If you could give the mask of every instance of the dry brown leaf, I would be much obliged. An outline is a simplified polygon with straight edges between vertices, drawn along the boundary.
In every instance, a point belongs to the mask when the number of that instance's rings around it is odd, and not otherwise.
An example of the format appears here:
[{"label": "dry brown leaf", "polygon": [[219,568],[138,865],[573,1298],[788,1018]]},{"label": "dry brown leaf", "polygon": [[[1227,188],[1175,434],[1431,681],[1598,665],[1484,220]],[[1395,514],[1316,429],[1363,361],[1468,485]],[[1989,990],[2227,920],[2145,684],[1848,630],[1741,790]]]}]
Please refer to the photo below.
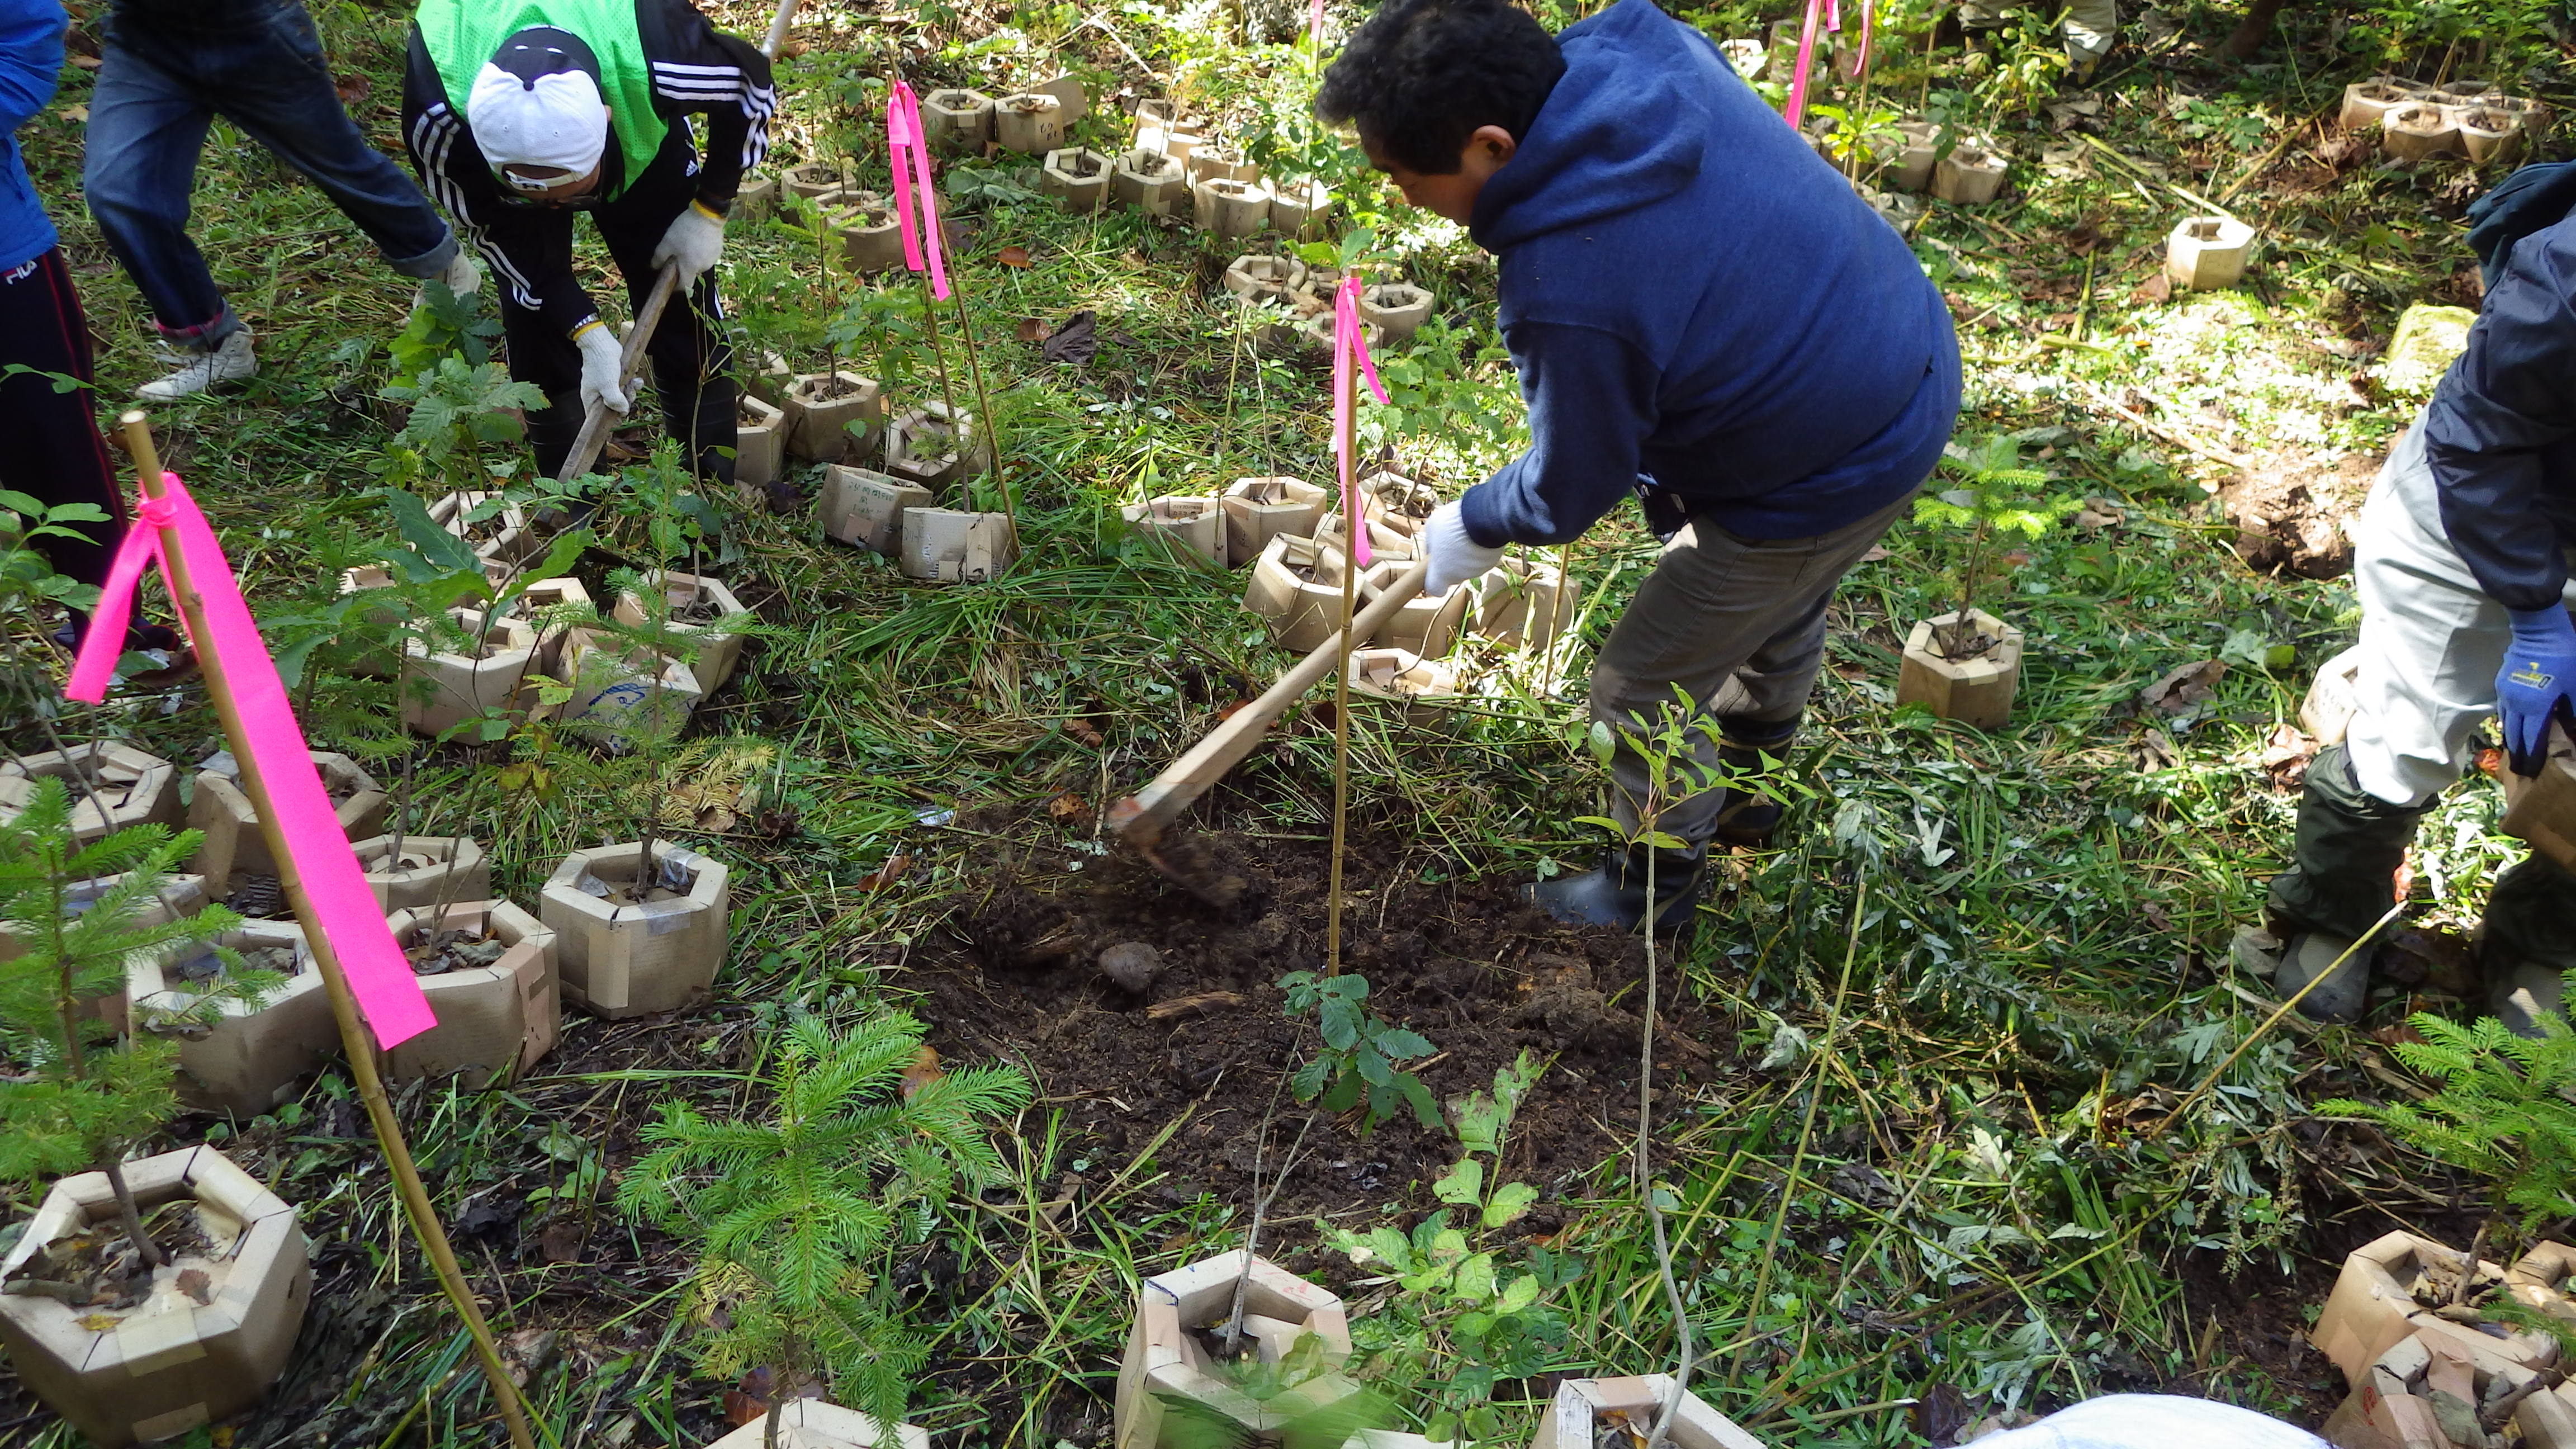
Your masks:
[{"label": "dry brown leaf", "polygon": [[176,1276],[174,1282],[179,1290],[201,1306],[211,1304],[211,1279],[207,1273],[197,1268],[182,1269]]},{"label": "dry brown leaf", "polygon": [[904,1101],[909,1102],[923,1089],[940,1080],[944,1074],[940,1065],[939,1053],[929,1045],[923,1044],[918,1050],[914,1060],[901,1074],[899,1092]]},{"label": "dry brown leaf", "polygon": [[1024,343],[1036,344],[1045,342],[1052,334],[1052,330],[1048,324],[1040,319],[1030,318],[1021,320],[1017,325],[1016,332],[1017,339]]},{"label": "dry brown leaf", "polygon": [[1025,247],[1013,245],[1002,248],[997,256],[997,260],[1006,267],[1019,268],[1027,268],[1032,265],[1031,256]]},{"label": "dry brown leaf", "polygon": [[896,854],[890,856],[875,870],[861,877],[856,884],[857,889],[869,891],[882,889],[899,879],[909,868],[910,860],[907,855]]},{"label": "dry brown leaf", "polygon": [[1087,720],[1080,717],[1071,717],[1066,720],[1064,727],[1066,733],[1084,746],[1097,749],[1106,742],[1102,733]]},{"label": "dry brown leaf", "polygon": [[2178,667],[2141,692],[2139,700],[2141,706],[2168,715],[2176,715],[2210,698],[2228,668],[2223,660],[2209,659]]},{"label": "dry brown leaf", "polygon": [[1047,804],[1047,812],[1052,818],[1078,828],[1089,821],[1092,815],[1091,806],[1080,796],[1069,791],[1061,793]]},{"label": "dry brown leaf", "polygon": [[2143,303],[2161,303],[2170,299],[2173,284],[2170,274],[2160,271],[2132,290],[2131,300]]},{"label": "dry brown leaf", "polygon": [[540,1252],[545,1261],[553,1265],[578,1261],[585,1245],[586,1235],[578,1219],[563,1217],[549,1222],[540,1235]]}]

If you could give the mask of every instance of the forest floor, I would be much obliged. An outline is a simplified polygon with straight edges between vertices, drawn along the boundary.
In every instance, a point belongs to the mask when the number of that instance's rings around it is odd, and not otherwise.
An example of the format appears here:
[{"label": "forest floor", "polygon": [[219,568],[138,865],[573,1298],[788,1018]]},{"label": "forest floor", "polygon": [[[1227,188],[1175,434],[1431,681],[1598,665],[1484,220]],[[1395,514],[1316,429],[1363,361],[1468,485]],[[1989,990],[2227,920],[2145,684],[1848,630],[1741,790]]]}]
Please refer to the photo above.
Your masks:
[{"label": "forest floor", "polygon": [[[2150,10],[2096,85],[2059,93],[2046,37],[2012,36],[1989,64],[1895,22],[1873,101],[1991,129],[2016,156],[2010,190],[1989,207],[1929,206],[1914,247],[1950,298],[1969,360],[1963,442],[2009,433],[2050,494],[2090,506],[2015,549],[1984,603],[2028,634],[2011,725],[1978,733],[1892,702],[1903,632],[1953,599],[1965,536],[1904,524],[1847,581],[1776,845],[1732,856],[1669,974],[1654,1077],[1659,1159],[1709,1401],[1780,1445],[1945,1445],[1963,1420],[2131,1388],[2209,1394],[2317,1424],[2342,1387],[2301,1335],[2345,1251],[2398,1225],[2465,1242],[2487,1208],[2483,1190],[2309,1104],[2409,1088],[2384,1046],[2410,1009],[2475,1010],[2452,962],[2511,843],[2484,779],[2451,792],[2428,819],[2412,867],[2423,983],[2383,993],[2358,1031],[2282,1024],[2193,1094],[2270,1013],[2269,984],[2233,971],[2227,945],[2282,862],[2305,759],[2299,698],[2356,627],[2343,528],[2419,395],[2390,387],[2378,360],[2402,306],[2478,300],[2459,214],[2494,176],[2451,161],[2393,171],[2329,126],[2344,82],[2384,67],[2430,76],[2450,54],[2299,9],[2250,65],[2218,56],[2231,15]],[[1248,889],[1218,909],[1115,853],[1099,816],[1284,666],[1228,573],[1183,561],[1120,522],[1119,504],[1273,473],[1327,479],[1323,370],[1253,349],[1216,280],[1235,248],[1125,212],[1063,217],[1009,158],[951,168],[968,232],[957,262],[1022,514],[1023,561],[998,583],[940,588],[822,537],[811,508],[730,515],[713,559],[763,625],[744,666],[667,756],[610,755],[537,731],[487,746],[404,744],[389,725],[390,687],[323,668],[300,689],[309,734],[412,781],[411,829],[485,841],[497,892],[525,902],[568,849],[632,837],[646,811],[733,870],[733,955],[705,1009],[612,1024],[569,1015],[557,1054],[509,1088],[412,1083],[400,1103],[434,1192],[556,1446],[700,1445],[723,1429],[725,1384],[694,1372],[686,1253],[619,1220],[607,1194],[660,1102],[747,1106],[778,1014],[907,1005],[949,1061],[1017,1063],[1037,1096],[1005,1136],[1012,1180],[955,1204],[903,1260],[901,1291],[936,1348],[910,1414],[944,1449],[1107,1445],[1111,1387],[1137,1277],[1240,1243],[1267,1173],[1265,1253],[1377,1307],[1386,1296],[1318,1232],[1419,1220],[1455,1145],[1413,1123],[1319,1119],[1283,1178],[1280,1146],[1307,1116],[1278,1089],[1316,1042],[1276,982],[1321,963],[1332,776],[1330,723],[1301,712],[1190,823]],[[1674,1339],[1626,1157],[1637,1109],[1641,942],[1555,928],[1513,904],[1518,882],[1592,857],[1582,673],[1656,547],[1626,509],[1566,553],[1582,603],[1574,641],[1551,657],[1467,645],[1476,699],[1429,722],[1354,710],[1347,956],[1378,1010],[1434,1044],[1423,1078],[1445,1100],[1528,1052],[1546,1065],[1500,1165],[1541,1197],[1515,1236],[1579,1258],[1551,1370],[1498,1389],[1509,1441],[1524,1439],[1556,1373],[1669,1371]],[[263,618],[291,621],[391,532],[379,499],[403,412],[379,397],[410,294],[314,189],[219,124],[199,169],[195,232],[259,341],[258,379],[159,413],[165,456],[207,504]],[[1114,153],[1136,98],[1170,94],[1267,155],[1354,180],[1352,155],[1300,119],[1313,64],[1263,6],[1023,6],[1009,14],[822,6],[801,20],[770,165],[840,155],[881,177],[883,76],[1012,92],[1072,68],[1100,100],[1077,134]],[[182,1119],[301,1208],[319,1272],[297,1365],[257,1414],[213,1439],[236,1448],[499,1443],[463,1340],[399,1229],[378,1154],[337,1068],[295,1103],[251,1122]],[[1370,186],[1350,193],[1372,266],[1436,291],[1440,322],[1386,361],[1399,408],[1370,418],[1397,463],[1454,493],[1511,455],[1522,413],[1492,328],[1493,269],[1456,227],[1397,213]],[[776,229],[738,225],[724,265],[738,341],[808,368],[839,358],[916,404],[940,388],[909,282],[850,277]],[[101,350],[103,408],[155,374],[142,307],[76,199],[85,69],[21,136],[75,264]],[[395,150],[403,12],[355,1],[316,9],[353,113]],[[2159,281],[2166,234],[2218,198],[2264,237],[2243,288],[2190,294]],[[200,688],[68,720],[191,762],[221,745]],[[0,1444],[75,1442],[0,1372]],[[1130,940],[1159,947],[1167,967],[1141,992],[1098,976],[1097,951]],[[592,586],[644,546],[612,525],[578,570]],[[1033,341],[1089,313],[1097,352],[1054,361]],[[2196,696],[2149,694],[2172,670],[2218,660],[2225,672]],[[2576,94],[2556,64],[2506,81],[2564,110]],[[1692,12],[1713,36],[1758,35],[1774,13]],[[709,8],[754,36],[764,17],[734,2]]]}]

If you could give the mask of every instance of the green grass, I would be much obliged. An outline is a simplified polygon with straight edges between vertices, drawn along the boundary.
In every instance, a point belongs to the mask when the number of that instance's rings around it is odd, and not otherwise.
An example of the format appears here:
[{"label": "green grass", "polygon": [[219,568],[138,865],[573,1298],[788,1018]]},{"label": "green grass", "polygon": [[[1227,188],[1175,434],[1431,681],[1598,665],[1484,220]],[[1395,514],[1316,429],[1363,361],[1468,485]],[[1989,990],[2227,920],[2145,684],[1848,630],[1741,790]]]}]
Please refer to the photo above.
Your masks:
[{"label": "green grass", "polygon": [[[2396,308],[2466,267],[2452,171],[2317,179],[2300,143],[2233,204],[2266,231],[2261,268],[2242,292],[2147,302],[2133,293],[2185,206],[2165,187],[2025,118],[1982,110],[1943,53],[1934,97],[2001,129],[2022,160],[2004,203],[1972,214],[1933,207],[1917,251],[1952,295],[1972,362],[1965,433],[2020,432],[2056,491],[2118,502],[2126,521],[2048,534],[1984,601],[2029,634],[2012,726],[1991,736],[1893,707],[1895,649],[1908,623],[1947,606],[1959,540],[1903,526],[1846,582],[1782,849],[1729,860],[1722,909],[1678,964],[1747,1055],[1658,1106],[1670,1211],[1703,1363],[1695,1382],[1722,1409],[1781,1443],[1903,1446],[1904,1404],[1937,1384],[1986,1410],[2168,1383],[2304,1414],[2306,1385],[2235,1305],[2212,1300],[2213,1264],[2243,1272],[2228,1297],[2295,1299],[2335,1243],[2477,1202],[2422,1166],[2304,1133],[2305,1103],[2388,1091],[2367,1037],[2275,1031],[2186,1112],[2153,1129],[2266,1014],[2230,977],[2224,947],[2280,863],[2296,800],[2258,762],[2316,666],[2350,641],[2350,586],[2250,573],[2227,547],[2235,531],[2199,486],[2219,471],[2104,409],[2144,391],[2167,422],[2247,454],[2383,445],[2410,410],[2363,394],[2329,342],[2384,337]],[[502,1092],[407,1089],[402,1103],[423,1166],[449,1221],[631,1149],[631,1125],[652,1100],[740,1103],[771,1013],[901,996],[905,954],[999,848],[1088,835],[1036,807],[1067,791],[1096,806],[1134,787],[1284,662],[1235,605],[1236,580],[1126,536],[1117,506],[1255,474],[1326,476],[1322,375],[1310,361],[1262,357],[1206,291],[1227,257],[1116,213],[1083,219],[996,206],[958,267],[998,414],[1029,553],[996,585],[910,585],[887,562],[821,540],[810,514],[732,519],[723,569],[772,590],[768,636],[672,772],[737,779],[799,814],[794,838],[680,830],[735,869],[736,934],[718,1005],[701,1017],[649,1028],[569,1019],[561,1050],[534,1079]],[[258,380],[157,420],[256,600],[272,616],[324,598],[386,528],[383,344],[402,324],[407,288],[309,187],[218,126],[200,173],[196,230],[232,298],[260,330]],[[1155,1137],[1048,1222],[1024,1206],[954,1203],[933,1235],[957,1276],[920,1301],[940,1365],[913,1418],[954,1441],[1048,1448],[1106,1442],[1108,1376],[1135,1282],[1240,1237],[1250,1204],[1149,1195],[1171,1172]],[[1623,511],[1568,552],[1586,610],[1571,664],[1502,663],[1491,698],[1426,727],[1360,713],[1351,732],[1361,812],[1454,873],[1519,876],[1580,859],[1593,775],[1570,738],[1590,650],[1650,565],[1655,544]],[[337,1445],[494,1443],[480,1384],[327,1074],[301,1105],[223,1130],[229,1148],[305,1210],[332,1303],[388,1294],[393,1309],[320,1390]],[[502,1331],[564,1331],[562,1366],[529,1388],[551,1445],[697,1443],[721,1386],[692,1378],[684,1294],[656,1244],[593,1212],[592,1237],[627,1241],[614,1271],[465,1255]],[[971,81],[991,92],[1045,80],[1058,68],[1184,96],[1266,146],[1327,156],[1297,116],[1310,71],[1296,53],[1220,34],[1221,17],[1024,5],[1008,16],[928,12],[914,81]],[[2207,58],[2230,17],[2198,10],[2109,79],[2102,140],[2206,196],[2327,103],[2391,33],[2383,18],[2336,50],[2311,16],[2286,16],[2291,47],[2232,70]],[[646,763],[568,741],[418,749],[415,829],[485,841],[497,888],[524,901],[567,849],[629,837],[651,796]],[[1454,491],[1510,455],[1519,404],[1493,346],[1491,266],[1453,228],[1372,214],[1383,264],[1439,291],[1456,362],[1426,363],[1374,439]],[[824,276],[803,248],[742,227],[728,249],[736,324],[745,345],[822,361],[821,322],[855,303],[867,326],[843,355],[908,401],[937,395],[916,292],[898,280]],[[1664,1369],[1670,1322],[1624,1157],[1542,1187],[1589,1271],[1563,1291],[1566,1369]],[[102,400],[154,373],[138,301],[73,200],[84,74],[23,134],[102,339]],[[904,28],[832,9],[800,26],[781,161],[854,149],[871,162],[869,96]],[[2436,923],[2472,923],[2496,863],[2491,790],[2457,791],[2428,821],[2418,890]],[[390,144],[401,16],[345,3],[320,15],[337,64],[373,80],[364,121]],[[1244,819],[1284,835],[1329,828],[1330,748],[1311,731],[1290,741]],[[2232,665],[2215,698],[2180,721],[2128,712],[2162,673],[2241,636],[2296,647],[2286,668]],[[63,720],[192,760],[220,744],[201,693]],[[303,692],[319,743],[385,741],[389,686],[321,673]],[[1043,1203],[1066,1170],[1065,1116],[1041,1102],[1007,1135],[1015,1180],[1005,1197]],[[1098,314],[1100,355],[1086,369],[1043,364],[1016,327]],[[2253,149],[2189,132],[2187,97],[2265,129]],[[1877,83],[1910,101],[1923,81],[1918,17]],[[1751,1066],[1782,1026],[1833,1047],[1767,1073]],[[0,1440],[63,1446],[40,1418]],[[1777,17],[1712,11],[1713,33]],[[1093,145],[1116,135],[1114,116],[1082,124]]]}]

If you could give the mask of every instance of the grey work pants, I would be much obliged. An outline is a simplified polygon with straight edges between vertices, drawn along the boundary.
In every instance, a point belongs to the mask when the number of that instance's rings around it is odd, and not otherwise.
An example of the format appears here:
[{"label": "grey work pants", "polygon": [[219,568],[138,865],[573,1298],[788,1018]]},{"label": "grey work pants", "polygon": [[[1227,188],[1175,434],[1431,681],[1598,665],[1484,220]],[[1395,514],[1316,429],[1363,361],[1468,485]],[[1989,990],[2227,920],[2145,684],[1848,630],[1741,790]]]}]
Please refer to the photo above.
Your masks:
[{"label": "grey work pants", "polygon": [[[1804,709],[1821,665],[1827,606],[1840,579],[1910,509],[1911,496],[1828,535],[1792,540],[1746,540],[1696,517],[1673,537],[1602,648],[1591,675],[1591,714],[1621,736],[1610,765],[1612,815],[1632,837],[1644,813],[1656,813],[1656,828],[1700,847],[1715,831],[1723,790],[1685,784],[1716,780],[1721,741],[1777,748]],[[1657,798],[1651,765],[1630,740],[1641,716],[1652,732],[1674,708],[1677,685],[1697,712],[1684,754],[1665,774],[1666,798]]]}]

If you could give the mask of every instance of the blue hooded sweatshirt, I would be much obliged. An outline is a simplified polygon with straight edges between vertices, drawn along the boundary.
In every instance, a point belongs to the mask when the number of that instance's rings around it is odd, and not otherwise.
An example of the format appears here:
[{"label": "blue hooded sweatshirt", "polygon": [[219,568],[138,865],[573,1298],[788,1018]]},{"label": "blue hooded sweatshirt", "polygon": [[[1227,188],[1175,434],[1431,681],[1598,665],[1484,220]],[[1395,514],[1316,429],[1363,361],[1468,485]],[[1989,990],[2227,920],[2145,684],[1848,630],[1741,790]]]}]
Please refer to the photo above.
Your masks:
[{"label": "blue hooded sweatshirt", "polygon": [[12,271],[56,246],[57,236],[26,171],[15,137],[16,130],[40,113],[53,96],[64,59],[63,41],[69,20],[58,0],[0,0],[0,273]]},{"label": "blue hooded sweatshirt", "polygon": [[1470,234],[1499,258],[1499,323],[1527,400],[1532,443],[1527,453],[1463,496],[1463,524],[1479,545],[1564,542],[1579,535],[1643,480],[1651,483],[1650,518],[1690,512],[1742,537],[1770,541],[1829,533],[1898,501],[1927,478],[1951,432],[1960,399],[1960,364],[1951,316],[1904,241],[1734,73],[1710,41],[1644,0],[1625,0],[1558,36],[1567,68],[1512,157],[1480,190]]}]

